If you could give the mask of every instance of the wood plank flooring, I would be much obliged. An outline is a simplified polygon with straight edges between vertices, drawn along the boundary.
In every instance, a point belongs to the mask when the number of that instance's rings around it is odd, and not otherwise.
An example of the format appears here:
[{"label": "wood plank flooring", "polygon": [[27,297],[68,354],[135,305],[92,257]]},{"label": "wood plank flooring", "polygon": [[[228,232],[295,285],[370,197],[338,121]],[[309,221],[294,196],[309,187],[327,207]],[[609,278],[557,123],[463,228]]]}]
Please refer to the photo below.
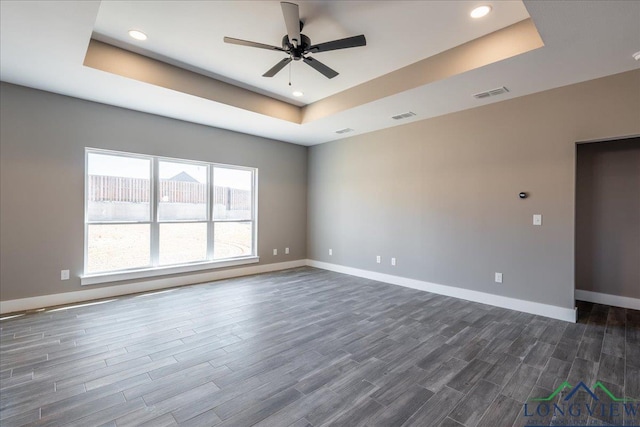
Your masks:
[{"label": "wood plank flooring", "polygon": [[[311,268],[302,268],[108,300],[86,306],[46,310],[1,321],[0,398],[0,426],[20,426],[262,426],[521,426],[530,421],[523,416],[523,404],[530,398],[547,396],[566,380],[574,385],[582,381],[589,386],[600,380],[616,396],[640,400],[640,312],[580,302],[580,321],[573,324]],[[574,422],[606,424],[616,420],[582,414]],[[547,425],[559,421],[548,415],[536,425]],[[640,420],[629,416],[622,423],[632,426]]]}]

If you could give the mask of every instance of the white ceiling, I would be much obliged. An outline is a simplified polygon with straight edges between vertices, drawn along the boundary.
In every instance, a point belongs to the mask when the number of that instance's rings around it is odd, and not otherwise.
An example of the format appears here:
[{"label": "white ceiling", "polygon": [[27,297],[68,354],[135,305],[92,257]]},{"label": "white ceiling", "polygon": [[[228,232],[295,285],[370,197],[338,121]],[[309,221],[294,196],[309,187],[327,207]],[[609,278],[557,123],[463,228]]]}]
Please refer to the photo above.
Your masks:
[{"label": "white ceiling", "polygon": [[[185,64],[208,73],[241,83],[245,86],[293,103],[308,104],[413,63],[530,17],[521,1],[495,2],[493,13],[484,19],[474,20],[468,15],[478,0],[467,1],[332,1],[299,1],[300,16],[305,25],[303,31],[314,44],[362,34],[367,37],[368,46],[311,55],[339,72],[339,76],[329,80],[302,62],[291,62],[292,86],[288,85],[289,74],[287,67],[273,78],[265,78],[261,75],[286,56],[281,52],[257,49],[223,43],[223,37],[227,36],[279,46],[286,30],[279,1],[213,1],[209,2],[145,1],[102,1],[94,28],[97,38],[131,50],[132,46],[140,52],[178,64]],[[145,41],[137,42],[127,35],[129,29],[140,29],[150,37]],[[291,95],[293,90],[303,90],[304,96],[298,100]]]},{"label": "white ceiling", "polygon": [[[633,61],[632,54],[640,50],[640,1],[553,1],[536,0],[521,2],[490,1],[484,2],[449,1],[301,2],[301,14],[306,23],[304,32],[317,42],[364,33],[367,37],[368,47],[318,54],[317,58],[342,74],[329,82],[304,64],[294,63],[293,80],[305,93],[304,103],[316,100],[502,27],[528,11],[545,43],[545,47],[456,76],[397,94],[302,125],[281,120],[82,66],[89,40],[94,30],[112,39],[126,40],[121,33],[135,26],[151,36],[145,48],[175,63],[183,62],[188,66],[281,97],[290,97],[286,70],[267,83],[260,75],[281,58],[278,53],[224,44],[220,38],[224,35],[277,45],[285,30],[278,2],[267,1],[249,2],[121,2],[13,1],[1,0],[0,5],[0,79],[8,82],[140,111],[305,145],[311,145],[341,138],[334,131],[347,127],[356,129],[346,137],[500,101],[582,81],[640,68],[640,62]],[[471,5],[493,3],[494,11],[485,22],[472,22],[467,16]],[[472,98],[474,93],[504,85],[511,89],[507,95],[483,100]],[[389,116],[411,110],[417,116],[401,122],[392,121]],[[149,6],[152,12],[140,12]],[[396,45],[395,51],[385,46]]]}]

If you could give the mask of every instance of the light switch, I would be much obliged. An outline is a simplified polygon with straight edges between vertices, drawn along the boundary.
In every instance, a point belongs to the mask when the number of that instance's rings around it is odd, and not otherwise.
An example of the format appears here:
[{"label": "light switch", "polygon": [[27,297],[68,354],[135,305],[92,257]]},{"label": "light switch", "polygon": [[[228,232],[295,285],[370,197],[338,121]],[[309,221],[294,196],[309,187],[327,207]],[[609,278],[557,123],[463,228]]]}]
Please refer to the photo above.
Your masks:
[{"label": "light switch", "polygon": [[538,225],[538,226],[542,225],[542,215],[540,214],[534,214],[533,217],[533,225]]}]

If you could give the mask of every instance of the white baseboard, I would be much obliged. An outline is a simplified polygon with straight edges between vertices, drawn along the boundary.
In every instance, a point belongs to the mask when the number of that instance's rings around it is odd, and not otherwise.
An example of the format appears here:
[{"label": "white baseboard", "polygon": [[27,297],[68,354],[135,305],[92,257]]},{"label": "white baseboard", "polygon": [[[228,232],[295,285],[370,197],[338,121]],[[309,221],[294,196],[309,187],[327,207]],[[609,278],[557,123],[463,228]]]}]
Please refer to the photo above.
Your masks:
[{"label": "white baseboard", "polygon": [[[576,322],[576,311],[571,309],[454,287],[359,269],[319,261],[302,259],[288,262],[258,265],[157,279],[146,280],[124,285],[119,285],[20,299],[0,301],[0,314],[9,313],[88,301],[188,285],[300,267],[305,265],[420,290],[500,307],[572,322]],[[587,301],[620,306],[625,302],[628,308],[640,309],[640,300],[576,290],[576,298]],[[605,297],[605,299],[591,300],[581,293],[591,294]]]},{"label": "white baseboard", "polygon": [[279,263],[255,265],[247,267],[219,270],[173,277],[146,280],[128,284],[103,287],[92,289],[25,298],[4,301],[0,301],[0,314],[10,313],[74,303],[119,296],[136,293],[194,284],[275,271],[283,270],[307,265],[306,259]]},{"label": "white baseboard", "polygon": [[307,265],[314,267],[369,279],[443,295],[528,313],[575,323],[576,319],[576,310],[572,309],[492,294],[422,281],[349,267],[312,260],[308,260]]},{"label": "white baseboard", "polygon": [[636,298],[626,297],[583,290],[575,289],[575,296],[576,300],[584,301],[601,304],[631,309],[640,310],[640,299]]}]

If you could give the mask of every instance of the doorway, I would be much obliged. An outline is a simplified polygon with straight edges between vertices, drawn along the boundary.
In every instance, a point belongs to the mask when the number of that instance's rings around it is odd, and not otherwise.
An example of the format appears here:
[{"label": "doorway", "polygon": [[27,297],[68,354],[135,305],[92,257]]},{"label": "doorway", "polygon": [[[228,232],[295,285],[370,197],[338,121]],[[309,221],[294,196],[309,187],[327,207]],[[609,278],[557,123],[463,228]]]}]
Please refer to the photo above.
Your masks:
[{"label": "doorway", "polygon": [[577,144],[576,183],[575,262],[576,299],[638,309],[640,302],[640,137],[611,141]]}]

